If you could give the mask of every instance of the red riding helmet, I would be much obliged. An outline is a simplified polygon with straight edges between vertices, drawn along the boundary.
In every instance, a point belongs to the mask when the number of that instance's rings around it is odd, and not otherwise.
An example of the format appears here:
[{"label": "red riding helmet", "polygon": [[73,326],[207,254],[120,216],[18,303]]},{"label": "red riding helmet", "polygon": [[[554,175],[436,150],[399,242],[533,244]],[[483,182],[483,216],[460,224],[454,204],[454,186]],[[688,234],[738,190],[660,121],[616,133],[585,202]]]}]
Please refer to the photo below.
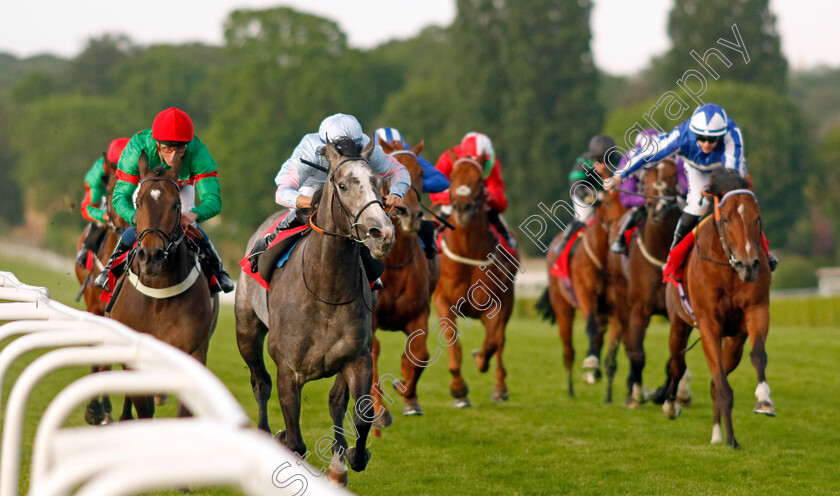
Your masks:
[{"label": "red riding helmet", "polygon": [[152,135],[155,140],[160,141],[188,142],[192,140],[194,136],[194,129],[193,124],[189,116],[181,110],[174,107],[171,107],[159,113],[153,121],[152,130]]},{"label": "red riding helmet", "polygon": [[109,146],[106,156],[106,158],[109,162],[116,163],[119,161],[122,152],[126,146],[130,138],[117,138],[112,141]]}]

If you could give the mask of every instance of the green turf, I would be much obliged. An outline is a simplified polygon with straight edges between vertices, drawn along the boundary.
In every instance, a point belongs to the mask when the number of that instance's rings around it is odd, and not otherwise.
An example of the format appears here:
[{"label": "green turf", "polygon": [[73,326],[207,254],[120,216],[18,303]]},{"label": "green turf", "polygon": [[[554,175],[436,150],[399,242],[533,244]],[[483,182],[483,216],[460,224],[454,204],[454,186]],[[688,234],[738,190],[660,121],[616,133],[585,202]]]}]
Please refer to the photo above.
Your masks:
[{"label": "green turf", "polygon": [[[708,390],[710,376],[699,345],[686,357],[693,374],[694,403],[675,421],[666,420],[658,406],[649,404],[633,412],[623,408],[627,358],[620,352],[615,404],[604,404],[604,384],[583,385],[579,365],[586,348],[581,327],[576,328],[575,343],[578,354],[574,374],[577,398],[567,397],[561,347],[556,328],[533,318],[518,318],[509,325],[505,355],[511,399],[500,405],[490,399],[494,375],[480,375],[471,361],[462,368],[471,389],[472,409],[453,410],[445,355],[423,373],[418,394],[426,415],[406,418],[401,415],[401,401],[392,409],[396,422],[381,437],[368,440],[372,458],[365,473],[350,472],[350,490],[365,495],[512,494],[703,494],[837,494],[840,490],[836,467],[840,466],[840,398],[835,392],[834,366],[840,351],[836,327],[773,326],[771,314],[768,379],[779,416],[770,418],[753,414],[755,374],[746,351],[742,364],[730,377],[735,392],[734,427],[741,449],[737,451],[709,443],[712,424],[712,405]],[[250,388],[248,371],[236,348],[232,310],[225,306],[212,342],[208,365],[224,382],[254,420],[257,407]],[[318,438],[331,433],[326,398],[332,381],[313,382],[304,388],[302,427],[310,451]],[[0,270],[13,270],[24,283],[49,286],[55,299],[67,303],[75,294],[74,280],[0,258]],[[656,320],[649,330],[646,345],[649,360],[644,379],[650,388],[661,382],[666,354],[667,328],[662,320]],[[40,413],[58,388],[85,372],[79,369],[56,374],[38,388],[29,408],[26,442],[30,441]],[[404,337],[393,333],[379,333],[383,349],[380,371],[397,374]],[[484,334],[476,321],[461,338],[465,352],[479,346]],[[282,415],[274,393],[268,414],[273,430],[282,429]],[[192,492],[196,494],[237,494],[224,489]],[[174,415],[172,403],[162,409],[161,415]],[[67,423],[81,424],[81,410]],[[428,340],[434,355],[436,336]],[[8,378],[3,386],[5,395],[11,383]]]}]

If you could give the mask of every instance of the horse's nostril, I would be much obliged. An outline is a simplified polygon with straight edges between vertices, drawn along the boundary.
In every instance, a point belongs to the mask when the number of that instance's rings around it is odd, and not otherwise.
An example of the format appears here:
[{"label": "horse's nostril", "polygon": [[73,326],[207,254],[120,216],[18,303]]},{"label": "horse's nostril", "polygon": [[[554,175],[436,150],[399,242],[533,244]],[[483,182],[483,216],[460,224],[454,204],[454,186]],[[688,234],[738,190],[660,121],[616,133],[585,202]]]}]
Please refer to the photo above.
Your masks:
[{"label": "horse's nostril", "polygon": [[141,262],[145,262],[148,256],[146,249],[141,247],[138,251],[138,256]]},{"label": "horse's nostril", "polygon": [[758,259],[755,259],[752,265],[753,269],[757,270],[759,267],[760,263]]},{"label": "horse's nostril", "polygon": [[375,239],[382,237],[382,233],[379,229],[373,228],[369,230],[369,236]]}]

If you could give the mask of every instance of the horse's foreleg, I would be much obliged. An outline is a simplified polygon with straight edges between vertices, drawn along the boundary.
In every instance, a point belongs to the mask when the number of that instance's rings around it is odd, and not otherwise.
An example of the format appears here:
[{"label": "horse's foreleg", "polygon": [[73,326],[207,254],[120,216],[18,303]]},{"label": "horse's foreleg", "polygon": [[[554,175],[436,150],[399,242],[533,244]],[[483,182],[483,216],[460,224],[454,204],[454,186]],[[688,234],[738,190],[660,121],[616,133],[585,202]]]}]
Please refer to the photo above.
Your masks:
[{"label": "horse's foreleg", "polygon": [[401,360],[401,369],[405,390],[403,394],[405,402],[403,415],[422,415],[422,410],[417,399],[417,386],[419,379],[429,360],[429,354],[427,345],[429,310],[423,312],[409,323],[405,331],[408,337]]},{"label": "horse's foreleg", "polygon": [[367,437],[376,414],[372,402],[367,396],[372,384],[372,360],[369,354],[363,353],[361,357],[346,365],[342,373],[349,389],[354,398],[355,405],[353,410],[352,421],[355,427],[354,432],[357,437],[355,447],[348,449],[346,453],[346,461],[354,471],[364,471],[371,455],[366,448]]},{"label": "horse's foreleg", "polygon": [[266,432],[271,432],[268,421],[267,406],[271,395],[272,385],[271,378],[265,366],[264,355],[263,351],[265,338],[268,331],[267,327],[263,324],[251,309],[236,308],[236,338],[239,351],[250,371],[250,379],[254,395],[258,405],[258,428]]},{"label": "horse's foreleg", "polygon": [[630,368],[627,381],[628,395],[626,404],[628,408],[635,408],[649,399],[644,389],[642,375],[646,359],[643,342],[650,319],[651,311],[642,305],[634,305],[631,310],[628,328],[624,341],[626,353],[630,364]]},{"label": "horse's foreleg", "polygon": [[373,366],[373,382],[370,393],[374,406],[376,412],[383,412],[377,418],[373,425],[374,429],[374,437],[382,436],[379,430],[388,427],[392,421],[392,417],[386,406],[382,400],[382,391],[379,383],[378,362],[381,347],[379,341],[376,337],[374,327],[374,333],[372,336],[372,342],[371,351]]},{"label": "horse's foreleg", "polygon": [[133,420],[132,409],[132,404],[131,400],[129,396],[125,396],[124,399],[123,409],[119,421]]},{"label": "horse's foreleg", "polygon": [[692,329],[692,327],[686,323],[677,315],[672,315],[669,336],[669,341],[670,359],[667,365],[668,379],[665,393],[665,397],[662,408],[664,413],[671,419],[675,419],[680,413],[681,406],[676,402],[678,384],[686,370],[685,355],[685,351]]},{"label": "horse's foreleg", "polygon": [[757,374],[757,387],[755,393],[757,400],[754,412],[771,416],[775,416],[775,409],[770,397],[770,389],[767,383],[765,374],[767,363],[767,358],[765,346],[769,328],[769,317],[767,305],[749,309],[745,314],[745,326],[750,338],[751,348],[750,357]]},{"label": "horse's foreleg", "polygon": [[[460,341],[458,339],[458,329],[447,323],[444,325],[440,326],[449,355],[449,361],[448,368],[452,376],[450,387],[450,393],[455,400],[454,405],[457,408],[469,407],[471,404],[468,398],[469,389],[461,374],[462,349]],[[447,301],[436,293],[435,303],[437,311],[441,321],[455,323],[455,317],[451,307],[447,307]]]},{"label": "horse's foreleg", "polygon": [[614,378],[617,368],[617,354],[621,339],[624,334],[624,326],[616,311],[610,317],[608,341],[608,350],[604,362],[604,366],[606,371],[607,381],[606,396],[605,403],[612,403],[612,396]]},{"label": "horse's foreleg", "polygon": [[[722,331],[720,323],[708,321],[700,322],[701,339],[706,360],[713,378],[714,388],[714,408],[716,421],[722,416],[725,424],[728,445],[737,448],[738,444],[735,438],[731,415],[734,399],[732,388],[728,382],[727,375],[724,365],[722,338]],[[719,423],[714,422],[712,443],[721,441],[715,437],[720,433]]]},{"label": "horse's foreleg", "polygon": [[564,366],[567,373],[567,384],[569,397],[574,397],[573,374],[573,367],[575,355],[572,336],[575,308],[566,302],[561,295],[557,295],[556,298],[551,298],[551,303],[557,319],[559,331],[559,336],[563,344]]},{"label": "horse's foreleg", "polygon": [[303,458],[307,456],[306,446],[303,441],[300,426],[301,396],[302,384],[298,384],[295,378],[295,372],[287,367],[278,365],[277,370],[277,386],[279,401],[285,422],[285,430],[278,432],[275,436],[278,440],[284,443],[287,448],[293,451]]},{"label": "horse's foreleg", "polygon": [[343,423],[349,399],[349,391],[347,383],[342,373],[338,373],[329,395],[329,409],[331,417],[333,421],[333,429],[335,436],[335,441],[332,446],[332,450],[333,456],[327,474],[328,479],[342,486],[347,486],[347,467],[344,456],[347,450],[348,446],[346,439],[344,435],[345,431]]}]

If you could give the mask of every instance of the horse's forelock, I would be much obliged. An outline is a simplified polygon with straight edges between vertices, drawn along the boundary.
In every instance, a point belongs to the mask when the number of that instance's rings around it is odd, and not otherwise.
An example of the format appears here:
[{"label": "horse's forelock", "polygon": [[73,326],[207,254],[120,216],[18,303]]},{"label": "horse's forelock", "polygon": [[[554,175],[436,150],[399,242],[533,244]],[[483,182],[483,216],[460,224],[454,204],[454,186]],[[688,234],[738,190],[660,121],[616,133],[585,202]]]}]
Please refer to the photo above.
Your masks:
[{"label": "horse's forelock", "polygon": [[718,169],[711,173],[709,185],[706,190],[715,196],[721,196],[730,191],[738,189],[749,189],[749,182],[739,174],[738,171],[727,169]]},{"label": "horse's forelock", "polygon": [[363,147],[361,143],[345,136],[342,136],[335,139],[330,140],[333,147],[335,147],[341,156],[349,158],[360,158]]}]

